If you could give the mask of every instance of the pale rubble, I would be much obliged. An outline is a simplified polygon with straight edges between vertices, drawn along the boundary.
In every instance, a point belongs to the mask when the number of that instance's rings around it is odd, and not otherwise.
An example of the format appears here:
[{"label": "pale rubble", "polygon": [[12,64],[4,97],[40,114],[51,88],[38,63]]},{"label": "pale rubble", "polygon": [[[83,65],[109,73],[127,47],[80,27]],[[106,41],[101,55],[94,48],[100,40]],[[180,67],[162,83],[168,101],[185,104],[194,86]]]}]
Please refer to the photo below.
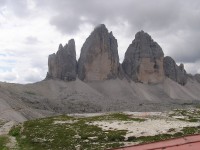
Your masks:
[{"label": "pale rubble", "polygon": [[13,121],[4,122],[4,120],[2,123],[0,118],[0,124],[1,122],[0,129],[0,136],[7,136],[9,140],[6,145],[10,150],[15,150],[17,146],[16,147],[17,143],[17,142],[15,137],[7,135],[9,134],[9,132],[13,126],[17,124],[17,122]]},{"label": "pale rubble", "polygon": [[72,124],[77,122],[77,120],[70,120],[64,121],[58,120],[53,122],[55,123],[53,124]]},{"label": "pale rubble", "polygon": [[176,132],[180,131],[183,127],[190,127],[199,126],[199,123],[195,123],[187,122],[176,120],[158,119],[147,119],[147,120],[143,122],[131,121],[95,121],[87,124],[94,125],[95,125],[102,128],[104,131],[111,130],[126,130],[128,131],[125,137],[127,138],[133,136],[137,137],[144,136],[153,136],[155,135],[168,133],[169,129],[173,128],[177,131]]},{"label": "pale rubble", "polygon": [[8,134],[10,130],[10,129],[17,123],[13,121],[8,121],[10,122],[7,122],[0,127],[0,135],[4,135]]}]

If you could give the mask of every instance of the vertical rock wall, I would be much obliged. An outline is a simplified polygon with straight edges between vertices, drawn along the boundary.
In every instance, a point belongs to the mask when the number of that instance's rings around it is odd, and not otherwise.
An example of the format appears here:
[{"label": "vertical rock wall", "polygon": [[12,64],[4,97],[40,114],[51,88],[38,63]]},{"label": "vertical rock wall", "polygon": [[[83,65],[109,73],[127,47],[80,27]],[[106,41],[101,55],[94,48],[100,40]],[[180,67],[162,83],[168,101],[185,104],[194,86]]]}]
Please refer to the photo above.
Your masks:
[{"label": "vertical rock wall", "polygon": [[62,44],[59,45],[59,48],[56,54],[55,53],[50,55],[49,54],[48,63],[48,69],[47,78],[55,79],[59,79],[63,80],[70,81],[76,80],[77,68],[76,54],[75,47],[75,42],[72,38],[63,48]]},{"label": "vertical rock wall", "polygon": [[118,74],[119,62],[118,50],[118,46],[117,41],[113,35],[112,32],[109,33],[105,25],[101,25],[97,27],[96,27],[89,37],[88,37],[83,45],[78,63],[78,77],[82,80],[88,81],[101,80],[112,79],[117,78]]},{"label": "vertical rock wall", "polygon": [[128,76],[130,78],[134,81],[138,82],[147,83],[157,83],[162,82],[164,78],[163,61],[164,54],[160,46],[155,42],[153,40],[150,35],[149,35],[143,31],[139,31],[135,36],[135,38],[132,43],[133,44],[130,44],[125,54],[125,56],[124,60],[122,64],[124,71]]}]

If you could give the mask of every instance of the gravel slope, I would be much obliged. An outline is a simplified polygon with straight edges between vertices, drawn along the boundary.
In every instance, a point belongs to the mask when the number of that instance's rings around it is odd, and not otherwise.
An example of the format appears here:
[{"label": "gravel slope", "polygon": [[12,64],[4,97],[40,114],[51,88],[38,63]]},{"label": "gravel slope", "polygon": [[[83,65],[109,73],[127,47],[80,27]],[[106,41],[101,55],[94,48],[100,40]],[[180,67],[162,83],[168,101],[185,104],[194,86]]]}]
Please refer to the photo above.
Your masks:
[{"label": "gravel slope", "polygon": [[71,82],[65,82],[57,80],[49,80],[25,85],[0,82],[0,118],[3,118],[7,120],[12,120],[20,122],[28,119],[44,117],[64,113],[90,113],[110,111],[161,111],[172,109],[178,107],[188,107],[187,103],[192,103],[195,99],[195,102],[200,102],[200,85],[196,80],[189,79],[187,85],[182,86],[169,79],[165,79],[163,83],[154,85],[150,83],[150,85],[132,82],[128,82],[127,80],[110,80],[98,82],[92,82],[86,83],[78,80]]}]

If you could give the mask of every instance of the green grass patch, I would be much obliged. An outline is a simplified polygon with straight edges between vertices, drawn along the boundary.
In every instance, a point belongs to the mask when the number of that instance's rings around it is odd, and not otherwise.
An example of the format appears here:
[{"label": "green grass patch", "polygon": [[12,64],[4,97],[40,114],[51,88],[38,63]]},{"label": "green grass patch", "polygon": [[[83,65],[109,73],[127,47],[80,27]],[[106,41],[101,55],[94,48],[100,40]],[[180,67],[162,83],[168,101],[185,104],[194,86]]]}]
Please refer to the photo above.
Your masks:
[{"label": "green grass patch", "polygon": [[172,138],[174,136],[171,134],[158,134],[160,135],[150,136],[144,136],[136,137],[134,136],[128,137],[128,141],[131,142],[147,143],[156,142],[156,141],[160,141]]},{"label": "green grass patch", "polygon": [[83,150],[103,150],[109,148],[114,148],[122,146],[127,142],[149,143],[173,138],[180,137],[193,134],[200,133],[200,127],[185,127],[180,132],[174,133],[176,129],[170,129],[168,134],[161,134],[153,136],[128,137],[128,139],[125,139],[125,135],[127,134],[127,130],[104,130],[96,125],[92,125],[92,122],[97,121],[140,121],[138,122],[145,121],[145,119],[136,118],[132,118],[131,116],[121,113],[116,113],[112,114],[109,114],[98,116],[81,118],[68,116],[65,115],[45,118],[27,121],[20,125],[14,127],[10,130],[9,135],[14,136],[16,139],[20,150],[25,150],[29,149],[34,150],[74,150],[78,149]]},{"label": "green grass patch", "polygon": [[182,131],[184,135],[189,135],[196,134],[200,133],[200,126],[196,127],[185,127],[180,131]]},{"label": "green grass patch", "polygon": [[21,125],[20,127],[19,125],[14,127],[9,131],[9,135],[16,137],[20,135]]},{"label": "green grass patch", "polygon": [[178,120],[190,122],[200,122],[200,109],[194,108],[192,109],[187,109],[189,110],[183,109],[178,109],[174,110],[172,114],[169,115],[169,117],[173,117],[178,116],[185,117],[183,118],[177,118]]},{"label": "green grass patch", "polygon": [[9,150],[6,146],[6,145],[9,141],[9,138],[6,136],[0,136],[0,150]]},{"label": "green grass patch", "polygon": [[195,108],[200,109],[200,104],[196,104],[198,105],[195,105]]},{"label": "green grass patch", "polygon": [[16,126],[12,128],[9,134],[16,137],[18,144],[20,150],[25,150],[29,149],[34,150],[39,150],[37,149],[44,150],[48,149],[51,150],[74,150],[78,147],[85,150],[100,149],[112,148],[121,146],[124,144],[120,142],[123,141],[127,131],[104,131],[99,127],[92,125],[87,124],[88,120],[95,120],[95,118],[77,118],[66,116],[59,116],[57,117],[51,117],[42,119],[38,119],[25,122],[22,127],[20,126]]}]

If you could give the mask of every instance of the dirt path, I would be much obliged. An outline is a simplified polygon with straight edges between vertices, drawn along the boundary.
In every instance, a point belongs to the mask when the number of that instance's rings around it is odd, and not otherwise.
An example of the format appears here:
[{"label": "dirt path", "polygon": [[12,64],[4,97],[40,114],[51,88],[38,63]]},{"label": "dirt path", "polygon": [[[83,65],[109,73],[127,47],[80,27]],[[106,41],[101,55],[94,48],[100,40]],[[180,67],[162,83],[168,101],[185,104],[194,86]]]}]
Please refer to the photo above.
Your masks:
[{"label": "dirt path", "polygon": [[3,125],[0,127],[0,135],[7,135],[12,127],[15,123],[16,122],[10,121],[8,122],[7,122]]},{"label": "dirt path", "polygon": [[173,139],[159,142],[147,144],[142,145],[130,146],[122,148],[116,149],[112,149],[115,150],[164,150],[162,149],[169,150],[178,150],[176,149],[183,150],[199,150],[200,148],[200,135],[192,135],[194,136],[189,136],[181,138]]},{"label": "dirt path", "polygon": [[9,136],[8,134],[10,130],[15,124],[15,122],[14,121],[10,121],[8,122],[7,122],[4,124],[0,126],[0,136],[8,136],[9,140],[9,142],[5,145],[11,150],[16,148],[16,142],[17,144],[15,137]]}]

